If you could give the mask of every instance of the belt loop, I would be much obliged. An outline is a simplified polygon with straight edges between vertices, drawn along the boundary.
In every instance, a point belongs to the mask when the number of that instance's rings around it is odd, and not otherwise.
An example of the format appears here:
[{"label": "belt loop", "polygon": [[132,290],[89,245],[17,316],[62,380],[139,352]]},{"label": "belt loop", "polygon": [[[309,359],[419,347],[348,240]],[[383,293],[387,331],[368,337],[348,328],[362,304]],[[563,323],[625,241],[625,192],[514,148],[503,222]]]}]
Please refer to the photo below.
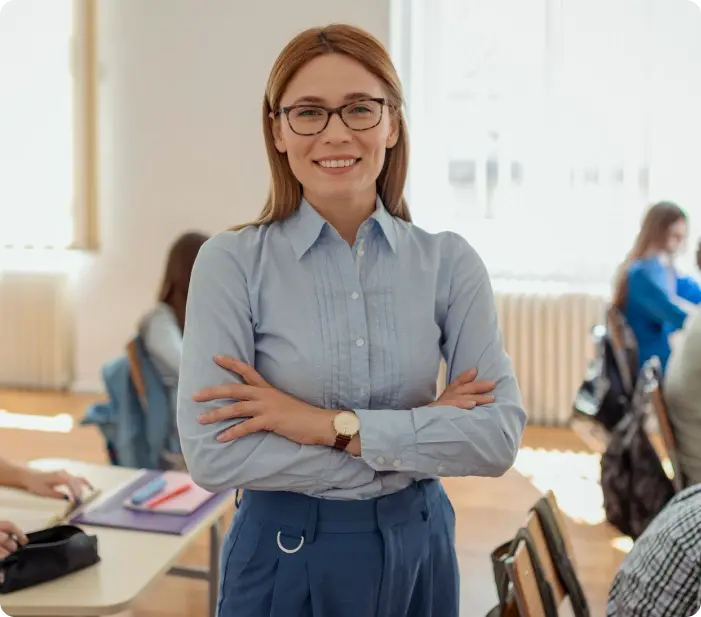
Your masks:
[{"label": "belt loop", "polygon": [[422,515],[424,520],[428,520],[429,516],[429,503],[427,487],[429,485],[423,481],[418,484],[422,496],[423,502]]},{"label": "belt loop", "polygon": [[310,544],[314,542],[318,519],[318,511],[320,499],[316,498],[309,498],[309,514],[304,534],[306,542]]},{"label": "belt loop", "polygon": [[242,501],[243,490],[238,488],[237,487],[235,494],[235,505],[237,509],[241,507],[240,506]]}]

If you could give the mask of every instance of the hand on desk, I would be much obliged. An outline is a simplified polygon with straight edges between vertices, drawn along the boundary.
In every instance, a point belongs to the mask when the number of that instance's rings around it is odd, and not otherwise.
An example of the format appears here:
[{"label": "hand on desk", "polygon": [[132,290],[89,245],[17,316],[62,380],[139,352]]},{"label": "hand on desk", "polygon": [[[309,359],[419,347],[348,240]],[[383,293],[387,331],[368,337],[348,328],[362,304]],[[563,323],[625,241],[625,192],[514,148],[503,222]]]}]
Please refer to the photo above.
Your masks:
[{"label": "hand on desk", "polygon": [[21,530],[13,524],[8,521],[0,521],[0,560],[1,560],[13,553],[22,545],[23,545],[27,542],[27,538]]},{"label": "hand on desk", "polygon": [[[45,472],[28,468],[24,471],[21,484],[23,488],[29,492],[39,496],[50,497],[60,499],[70,499],[75,502],[80,502],[85,488],[92,489],[91,485],[85,479],[74,476],[64,471]],[[65,488],[67,493],[58,489]]]}]

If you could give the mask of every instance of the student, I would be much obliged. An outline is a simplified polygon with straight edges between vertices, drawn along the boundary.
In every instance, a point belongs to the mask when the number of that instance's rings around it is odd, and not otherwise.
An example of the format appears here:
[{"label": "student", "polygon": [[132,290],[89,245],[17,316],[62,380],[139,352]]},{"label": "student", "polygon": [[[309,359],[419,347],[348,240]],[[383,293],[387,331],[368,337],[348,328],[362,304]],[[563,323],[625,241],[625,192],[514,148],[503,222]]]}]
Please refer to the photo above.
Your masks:
[{"label": "student", "polygon": [[614,291],[614,306],[623,313],[637,340],[639,353],[639,369],[650,357],[657,356],[664,372],[670,353],[669,336],[683,327],[687,314],[680,300],[695,304],[701,303],[701,289],[696,281],[689,277],[680,275],[674,267],[674,259],[685,242],[688,230],[686,214],[677,205],[670,202],[660,202],[651,207],[646,214],[633,248],[620,268]]},{"label": "student", "polygon": [[[701,313],[697,312],[688,320],[681,337],[671,354],[666,373],[663,390],[670,421],[674,431],[679,462],[686,484],[691,485],[701,483]],[[697,254],[697,265],[701,270],[701,243],[699,243]]]},{"label": "student", "polygon": [[[250,617],[458,617],[459,578],[455,547],[455,514],[438,478],[442,476],[500,476],[514,464],[526,418],[512,365],[503,348],[489,277],[480,257],[457,233],[430,234],[412,225],[403,193],[408,163],[408,138],[400,82],[386,50],[368,33],[343,24],[304,31],[290,42],[272,67],[263,105],[263,127],[272,177],[270,195],[258,221],[218,235],[204,245],[194,267],[188,304],[180,381],[178,420],[184,455],[194,480],[209,490],[246,489],[223,549],[219,617]],[[436,401],[436,381],[441,357],[446,359],[449,386]]]},{"label": "student", "polygon": [[701,605],[701,519],[701,486],[693,486],[675,496],[645,530],[623,562],[615,578],[609,594],[606,617],[676,617],[697,615]]},{"label": "student", "polygon": [[[25,490],[30,493],[45,497],[79,500],[85,487],[90,488],[89,484],[85,479],[73,476],[64,471],[46,472],[32,469],[23,465],[18,465],[0,457],[0,486]],[[0,561],[17,550],[19,546],[25,544],[27,539],[22,530],[10,521],[0,520]],[[64,493],[61,488],[67,489]]]},{"label": "student", "polygon": [[183,465],[179,451],[179,440],[177,436],[176,423],[177,393],[187,297],[192,269],[199,250],[209,237],[198,232],[188,232],[178,237],[169,250],[157,305],[142,318],[139,329],[146,353],[157,371],[169,402],[171,423],[171,447],[161,455],[167,459],[167,464],[174,469],[182,469]]}]

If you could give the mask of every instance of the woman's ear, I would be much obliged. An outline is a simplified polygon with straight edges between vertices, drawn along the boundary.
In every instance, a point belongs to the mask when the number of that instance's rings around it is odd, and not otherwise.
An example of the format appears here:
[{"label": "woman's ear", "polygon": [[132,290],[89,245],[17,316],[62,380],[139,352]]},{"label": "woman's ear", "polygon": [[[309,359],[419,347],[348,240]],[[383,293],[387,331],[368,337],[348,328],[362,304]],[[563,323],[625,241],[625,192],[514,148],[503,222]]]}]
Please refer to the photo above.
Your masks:
[{"label": "woman's ear", "polygon": [[285,153],[287,149],[285,144],[283,135],[282,134],[280,116],[276,117],[271,112],[270,116],[271,128],[274,141],[276,149],[281,153]]},{"label": "woman's ear", "polygon": [[387,139],[386,146],[387,149],[391,149],[396,145],[398,141],[401,128],[400,118],[397,113],[392,113],[391,118],[391,125],[389,134]]}]

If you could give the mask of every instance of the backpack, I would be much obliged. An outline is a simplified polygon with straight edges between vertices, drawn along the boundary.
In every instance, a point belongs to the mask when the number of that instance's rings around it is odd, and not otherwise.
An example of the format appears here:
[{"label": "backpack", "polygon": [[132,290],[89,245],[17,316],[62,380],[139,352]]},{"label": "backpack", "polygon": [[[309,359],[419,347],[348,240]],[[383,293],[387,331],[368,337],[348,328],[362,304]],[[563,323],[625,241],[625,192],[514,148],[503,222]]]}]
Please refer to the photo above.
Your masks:
[{"label": "backpack", "polygon": [[573,414],[594,421],[610,433],[625,415],[630,405],[635,391],[638,359],[637,344],[633,333],[620,311],[612,307],[607,314],[607,326],[600,326],[593,329],[597,351],[596,356],[589,367],[587,376],[578,390],[573,405]]},{"label": "backpack", "polygon": [[608,446],[601,459],[601,483],[605,511],[607,520],[622,533],[636,539],[640,536],[651,521],[675,494],[673,483],[667,476],[645,429],[646,415],[646,407],[649,403],[649,384],[646,379],[640,379],[630,410],[614,429]]}]

